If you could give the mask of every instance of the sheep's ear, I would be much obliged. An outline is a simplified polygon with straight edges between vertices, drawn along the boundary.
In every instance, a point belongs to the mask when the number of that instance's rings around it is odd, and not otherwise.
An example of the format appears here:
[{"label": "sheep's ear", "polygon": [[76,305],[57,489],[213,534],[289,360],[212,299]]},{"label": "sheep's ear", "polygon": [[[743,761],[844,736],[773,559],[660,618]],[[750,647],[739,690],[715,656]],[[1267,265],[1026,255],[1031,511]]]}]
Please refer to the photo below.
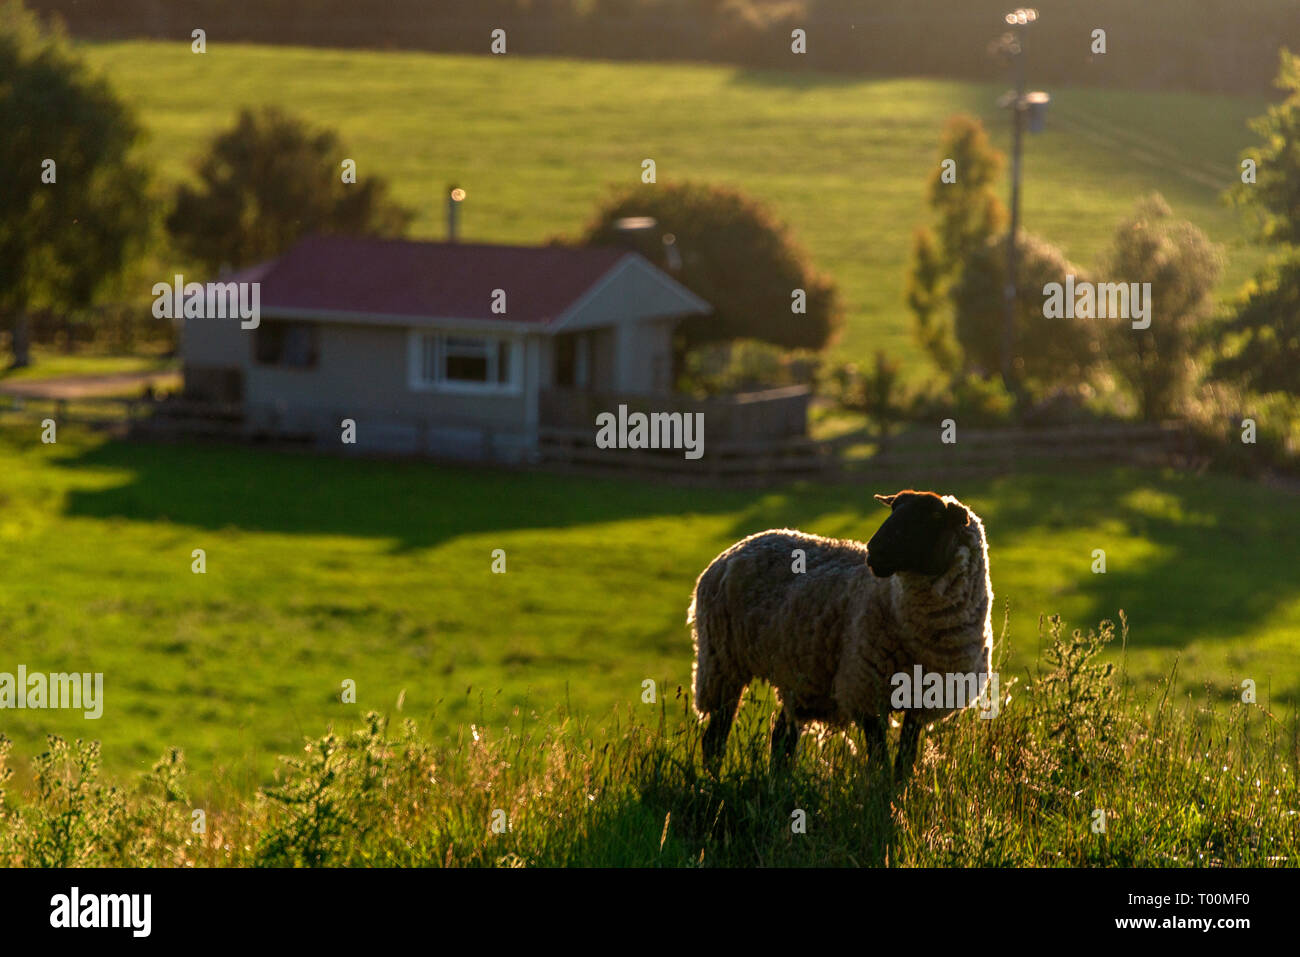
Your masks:
[{"label": "sheep's ear", "polygon": [[877,501],[886,506],[892,508],[895,500],[898,497],[897,494],[888,496],[877,494],[873,495]]},{"label": "sheep's ear", "polygon": [[952,502],[946,505],[946,511],[949,522],[956,528],[968,526],[970,521],[970,515],[968,510],[958,503]]}]

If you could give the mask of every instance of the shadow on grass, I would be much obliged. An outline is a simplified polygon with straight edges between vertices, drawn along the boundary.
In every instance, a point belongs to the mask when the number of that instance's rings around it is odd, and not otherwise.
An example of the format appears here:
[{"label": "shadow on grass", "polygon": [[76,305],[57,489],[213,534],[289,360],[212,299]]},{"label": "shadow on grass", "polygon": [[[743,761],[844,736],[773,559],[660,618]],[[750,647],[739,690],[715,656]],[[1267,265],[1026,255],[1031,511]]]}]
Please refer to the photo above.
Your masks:
[{"label": "shadow on grass", "polygon": [[[924,475],[853,485],[797,484],[774,490],[725,490],[676,487],[633,480],[584,478],[534,472],[451,467],[416,461],[355,460],[235,446],[163,445],[109,442],[57,461],[65,468],[122,469],[130,478],[115,488],[69,491],[66,508],[71,516],[171,522],[202,528],[391,539],[397,551],[430,547],[462,535],[497,531],[560,529],[612,521],[691,514],[736,516],[726,540],[689,548],[679,561],[683,588],[729,542],[771,527],[796,527],[808,532],[867,540],[886,515],[870,495],[910,486],[954,493],[981,514],[987,528],[995,595],[1016,599],[997,588],[1000,549],[1024,555],[1017,545],[1052,548],[1055,531],[1062,536],[1060,562],[1079,570],[1068,590],[1090,603],[1078,621],[1095,621],[1125,608],[1144,647],[1182,647],[1190,637],[1215,640],[1236,639],[1300,596],[1300,497],[1236,478],[1136,469],[1071,466],[1066,470],[957,482]],[[1092,574],[1093,548],[1107,551],[1107,573]],[[1086,542],[1078,541],[1078,529],[1093,529]]]},{"label": "shadow on grass", "polygon": [[66,513],[80,517],[172,522],[205,529],[237,528],[248,531],[393,539],[398,551],[431,547],[465,534],[524,529],[555,529],[629,519],[687,513],[724,513],[740,508],[749,497],[741,493],[709,492],[624,480],[569,477],[547,473],[444,465],[419,461],[356,459],[227,445],[174,445],[109,442],[57,462],[69,469],[122,469],[131,475],[124,484],[106,489],[69,491]]}]

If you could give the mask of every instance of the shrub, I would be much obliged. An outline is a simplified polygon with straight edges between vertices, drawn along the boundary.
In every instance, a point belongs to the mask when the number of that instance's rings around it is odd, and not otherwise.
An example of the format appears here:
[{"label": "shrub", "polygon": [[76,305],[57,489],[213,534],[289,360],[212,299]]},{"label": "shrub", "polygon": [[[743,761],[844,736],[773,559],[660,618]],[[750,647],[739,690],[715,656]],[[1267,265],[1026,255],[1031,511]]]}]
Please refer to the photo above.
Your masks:
[{"label": "shrub", "polygon": [[984,427],[1008,424],[1016,405],[1015,397],[1008,392],[1000,378],[985,378],[977,375],[963,374],[946,383],[915,396],[910,406],[909,418],[915,421],[935,421],[951,417],[964,424]]},{"label": "shrub", "polygon": [[1157,194],[1140,201],[1130,218],[1120,224],[1103,271],[1107,282],[1150,282],[1150,327],[1136,330],[1130,322],[1114,319],[1100,320],[1111,369],[1133,391],[1141,418],[1152,422],[1175,415],[1185,407],[1197,377],[1196,359],[1198,332],[1208,321],[1213,304],[1212,292],[1222,268],[1220,253],[1201,230],[1189,222],[1175,220],[1167,203]]},{"label": "shrub", "polygon": [[893,425],[904,417],[908,410],[909,400],[899,379],[901,363],[880,350],[876,353],[874,365],[865,372],[852,363],[838,365],[828,371],[823,378],[823,388],[842,410],[864,413],[882,438],[888,435]]},{"label": "shrub", "polygon": [[[1236,389],[1224,383],[1210,383],[1199,390],[1187,406],[1187,418],[1193,432],[1197,452],[1223,468],[1243,474],[1257,474],[1270,468],[1291,471],[1300,470],[1300,397],[1278,392],[1261,395]],[[1248,418],[1254,424],[1254,442],[1244,442]]]},{"label": "shrub", "polygon": [[[1014,381],[1032,393],[1040,393],[1055,386],[1083,383],[1101,357],[1095,320],[1044,317],[1044,287],[1050,283],[1064,283],[1071,273],[1079,282],[1088,278],[1084,270],[1070,262],[1059,249],[1044,240],[1022,231],[1018,236],[1017,297],[1012,346]],[[992,237],[972,251],[952,291],[956,334],[965,356],[968,371],[987,377],[997,373],[1001,363],[1001,346],[1006,313],[1003,292],[1007,277],[1006,237]]]},{"label": "shrub", "polygon": [[684,391],[708,395],[740,393],[784,386],[808,384],[820,362],[816,355],[803,351],[789,352],[764,342],[744,339],[731,342],[702,345],[688,352],[678,384]]}]

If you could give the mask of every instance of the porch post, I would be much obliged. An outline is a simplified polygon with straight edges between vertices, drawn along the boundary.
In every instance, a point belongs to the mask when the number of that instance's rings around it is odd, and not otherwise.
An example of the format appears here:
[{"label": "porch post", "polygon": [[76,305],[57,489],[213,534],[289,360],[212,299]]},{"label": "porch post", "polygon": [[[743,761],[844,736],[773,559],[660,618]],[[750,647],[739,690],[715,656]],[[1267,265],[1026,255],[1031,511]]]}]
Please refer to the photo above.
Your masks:
[{"label": "porch post", "polygon": [[538,337],[530,335],[524,338],[524,360],[523,383],[525,402],[525,423],[527,435],[528,452],[535,454],[538,450],[539,438],[539,393],[542,381],[541,370],[541,344]]},{"label": "porch post", "polygon": [[615,325],[615,380],[613,384],[613,391],[617,392],[638,393],[646,390],[637,387],[636,350],[637,329],[633,322],[620,322]]}]

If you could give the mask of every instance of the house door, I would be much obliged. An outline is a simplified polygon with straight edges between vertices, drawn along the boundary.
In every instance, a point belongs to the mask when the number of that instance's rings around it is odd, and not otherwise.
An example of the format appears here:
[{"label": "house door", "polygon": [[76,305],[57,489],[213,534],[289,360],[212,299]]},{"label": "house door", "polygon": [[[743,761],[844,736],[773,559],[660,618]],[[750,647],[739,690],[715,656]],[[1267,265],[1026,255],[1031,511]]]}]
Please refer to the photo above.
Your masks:
[{"label": "house door", "polygon": [[590,390],[593,379],[592,372],[592,352],[590,335],[586,333],[570,333],[556,336],[554,342],[554,382],[557,387]]}]

